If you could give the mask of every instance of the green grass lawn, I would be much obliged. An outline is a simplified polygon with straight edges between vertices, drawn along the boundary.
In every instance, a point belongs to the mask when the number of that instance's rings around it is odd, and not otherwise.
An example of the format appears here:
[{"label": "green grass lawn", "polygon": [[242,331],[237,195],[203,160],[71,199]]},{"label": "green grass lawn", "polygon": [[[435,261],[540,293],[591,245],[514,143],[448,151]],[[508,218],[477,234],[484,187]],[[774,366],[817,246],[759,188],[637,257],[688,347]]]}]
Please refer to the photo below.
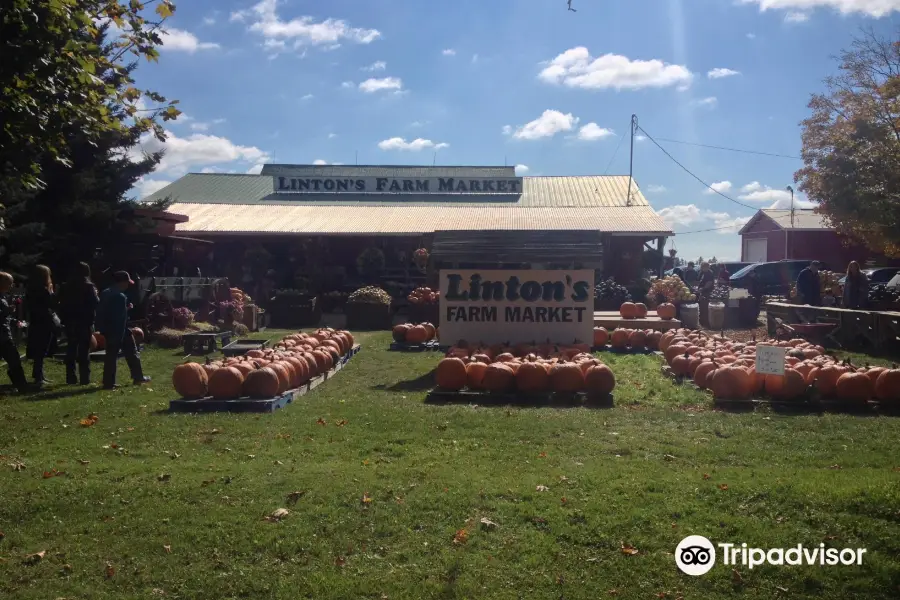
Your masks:
[{"label": "green grass lawn", "polygon": [[[0,599],[244,598],[410,598],[741,598],[895,599],[900,595],[900,418],[829,415],[730,414],[711,410],[710,399],[686,386],[677,387],[659,375],[659,357],[603,355],[617,375],[616,408],[597,410],[425,404],[437,353],[387,353],[389,333],[358,335],[364,349],[332,380],[275,414],[170,414],[165,411],[174,395],[169,378],[179,352],[149,348],[142,357],[153,384],[110,392],[59,385],[34,397],[0,397]],[[673,553],[678,541],[691,534],[763,548],[825,545],[868,548],[863,566],[730,567],[718,564],[704,577],[688,577],[676,569]],[[81,427],[78,421],[93,412],[100,418],[93,427]],[[279,507],[290,511],[280,522],[264,519]],[[62,367],[54,364],[49,378],[63,381]],[[623,544],[638,549],[637,555],[622,553]]]}]

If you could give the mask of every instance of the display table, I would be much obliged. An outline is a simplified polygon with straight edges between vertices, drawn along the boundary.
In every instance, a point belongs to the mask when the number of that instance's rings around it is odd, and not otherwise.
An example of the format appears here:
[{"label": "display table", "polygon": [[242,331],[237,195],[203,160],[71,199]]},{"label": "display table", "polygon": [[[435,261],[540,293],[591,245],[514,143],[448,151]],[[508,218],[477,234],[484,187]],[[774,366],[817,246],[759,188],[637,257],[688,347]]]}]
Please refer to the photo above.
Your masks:
[{"label": "display table", "polygon": [[817,307],[779,302],[770,302],[766,304],[768,334],[775,338],[779,328],[779,319],[782,324],[791,325],[829,324],[834,326],[824,340],[838,347],[859,347],[879,352],[893,349],[900,346],[900,312],[871,311],[847,309],[831,307]]},{"label": "display table", "polygon": [[651,329],[664,331],[681,328],[682,324],[680,320],[676,319],[664,320],[659,317],[655,311],[649,311],[646,317],[635,319],[623,319],[618,311],[595,311],[593,315],[595,327],[603,327],[610,330],[618,328],[639,329]]}]

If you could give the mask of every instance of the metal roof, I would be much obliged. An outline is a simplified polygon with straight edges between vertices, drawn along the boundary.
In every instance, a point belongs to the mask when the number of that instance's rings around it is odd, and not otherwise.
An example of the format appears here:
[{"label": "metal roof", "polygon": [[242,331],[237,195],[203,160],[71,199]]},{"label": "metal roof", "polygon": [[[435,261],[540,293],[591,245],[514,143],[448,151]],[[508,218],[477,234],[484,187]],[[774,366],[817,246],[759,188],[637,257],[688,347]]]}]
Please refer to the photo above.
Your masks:
[{"label": "metal roof", "polygon": [[793,226],[791,219],[791,211],[780,209],[761,209],[740,229],[739,234],[750,233],[751,228],[763,217],[768,217],[772,222],[773,226],[782,230],[829,231],[833,229],[826,224],[822,215],[818,214],[812,209],[794,209]]},{"label": "metal roof", "polygon": [[[375,206],[435,206],[451,201],[458,205],[479,206],[502,206],[514,208],[533,207],[627,207],[628,176],[581,176],[523,177],[523,193],[516,199],[508,194],[453,195],[371,194],[339,194],[327,193],[305,194],[274,194],[273,175],[208,174],[190,173],[143,199],[149,202],[169,197],[178,204],[216,203],[221,204],[313,205],[322,206],[360,205]],[[631,183],[631,206],[650,206],[635,180]],[[352,167],[357,168],[390,169],[387,167]],[[362,176],[357,170],[346,176]],[[433,175],[434,171],[427,171],[423,175]]]},{"label": "metal roof", "polygon": [[415,177],[515,177],[515,166],[438,166],[370,165],[305,165],[283,164],[265,164],[261,172],[264,176],[282,175],[288,172],[291,176],[326,177],[391,177],[396,178]]},{"label": "metal roof", "polygon": [[196,234],[265,234],[352,235],[375,234],[417,235],[439,231],[508,231],[513,230],[598,231],[624,234],[633,233],[650,236],[669,236],[672,231],[649,206],[617,207],[519,207],[514,209],[489,205],[461,206],[454,204],[409,205],[401,204],[394,206],[360,204],[323,206],[314,203],[298,204],[234,204],[227,206],[211,203],[178,203],[169,210],[188,216],[190,220],[177,226],[177,232]]}]

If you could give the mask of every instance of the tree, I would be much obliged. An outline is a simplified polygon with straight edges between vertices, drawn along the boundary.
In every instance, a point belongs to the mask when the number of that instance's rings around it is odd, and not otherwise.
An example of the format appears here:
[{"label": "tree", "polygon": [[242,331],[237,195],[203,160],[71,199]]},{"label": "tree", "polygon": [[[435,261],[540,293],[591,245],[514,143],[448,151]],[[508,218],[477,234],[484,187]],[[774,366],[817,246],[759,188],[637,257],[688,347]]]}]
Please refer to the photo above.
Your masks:
[{"label": "tree", "polygon": [[900,256],[900,37],[896,33],[893,39],[882,38],[867,28],[839,58],[839,73],[825,79],[826,93],[813,95],[809,104],[812,114],[802,122],[802,156],[805,166],[795,173],[795,180],[811,200],[819,203],[817,210],[836,231],[866,245],[872,250],[891,256]]},{"label": "tree", "polygon": [[[65,163],[59,161],[57,153],[47,152],[38,157],[38,167],[42,175],[42,186],[36,187],[13,175],[0,179],[0,193],[6,205],[5,230],[0,232],[0,264],[17,274],[23,274],[35,262],[45,262],[55,268],[68,266],[75,261],[89,259],[96,247],[114,245],[123,238],[128,225],[142,225],[141,220],[133,218],[133,203],[125,195],[141,177],[151,172],[162,158],[162,154],[140,155],[134,149],[147,128],[157,125],[155,117],[167,108],[159,108],[146,115],[136,115],[124,92],[131,86],[136,63],[97,70],[96,75],[105,87],[114,91],[103,104],[106,115],[119,125],[90,133],[81,121],[74,121],[59,129],[68,155]],[[104,56],[114,55],[118,48],[116,40],[106,42],[107,25],[95,31],[78,33],[93,39],[92,53]]]},{"label": "tree", "polygon": [[[0,38],[5,46],[0,68],[0,178],[17,180],[30,188],[45,185],[40,175],[50,159],[67,165],[71,159],[69,124],[79,123],[86,141],[94,142],[107,132],[120,130],[125,126],[121,118],[109,111],[109,100],[113,99],[136,117],[134,125],[163,139],[164,131],[157,121],[140,115],[139,101],[144,97],[161,106],[158,110],[163,121],[179,115],[174,103],[151,91],[137,89],[130,78],[128,84],[117,87],[100,75],[111,71],[120,75],[131,74],[122,58],[131,55],[157,61],[161,24],[175,9],[171,0],[126,0],[5,0],[0,8]],[[107,52],[97,52],[98,27],[103,23],[114,24],[117,36]],[[155,17],[147,18],[147,8],[155,4]]]}]

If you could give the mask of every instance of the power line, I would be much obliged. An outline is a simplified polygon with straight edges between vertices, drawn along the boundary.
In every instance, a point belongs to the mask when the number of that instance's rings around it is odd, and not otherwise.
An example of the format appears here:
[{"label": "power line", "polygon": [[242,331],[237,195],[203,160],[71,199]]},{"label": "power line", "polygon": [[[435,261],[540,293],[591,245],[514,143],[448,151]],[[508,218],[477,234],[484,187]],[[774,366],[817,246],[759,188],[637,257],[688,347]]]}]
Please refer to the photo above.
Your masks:
[{"label": "power line", "polygon": [[665,154],[670,159],[687,173],[707,188],[733,203],[756,211],[759,208],[734,199],[715,189],[709,184],[691,171],[676,159],[664,148],[647,132],[639,125],[636,127]]},{"label": "power line", "polygon": [[[707,232],[718,231],[729,229],[734,229],[734,225],[698,230],[683,232],[674,232],[676,236]],[[785,231],[782,229],[771,229],[773,230],[755,231],[752,233],[768,233],[780,231]],[[769,218],[776,221],[780,219],[789,219],[791,215],[784,215],[780,217],[773,217],[769,216]]]},{"label": "power line", "polygon": [[659,141],[679,144],[707,148],[756,155],[802,160],[802,157],[790,155],[741,149],[705,144],[695,143],[683,141],[664,138],[658,138]]},{"label": "power line", "polygon": [[619,141],[609,162],[603,174],[603,176],[607,174],[615,158],[625,136],[624,134],[619,137]]}]

